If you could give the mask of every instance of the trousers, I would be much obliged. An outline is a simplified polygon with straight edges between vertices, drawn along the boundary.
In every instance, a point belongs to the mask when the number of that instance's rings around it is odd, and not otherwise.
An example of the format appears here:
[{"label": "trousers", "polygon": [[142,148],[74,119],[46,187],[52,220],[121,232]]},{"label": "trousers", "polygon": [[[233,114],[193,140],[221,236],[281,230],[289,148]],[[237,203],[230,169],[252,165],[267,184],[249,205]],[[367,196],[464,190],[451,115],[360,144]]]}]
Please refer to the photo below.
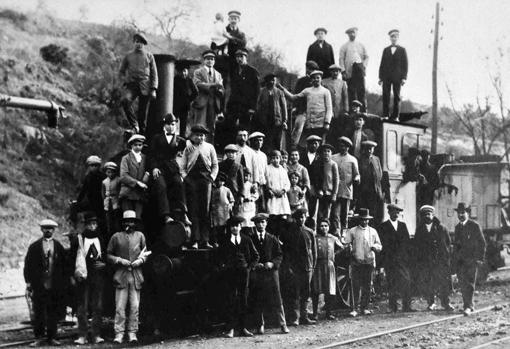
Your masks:
[{"label": "trousers", "polygon": [[245,268],[234,268],[227,271],[226,281],[228,286],[227,297],[228,302],[227,313],[227,330],[235,329],[236,324],[240,330],[246,327],[246,317],[248,305],[248,294],[249,270]]},{"label": "trousers", "polygon": [[[126,329],[128,333],[136,333],[138,329],[140,295],[140,290],[136,290],[133,273],[128,273],[128,282],[126,288],[117,288],[115,292],[115,311],[114,328],[115,334],[122,334]],[[127,321],[127,330],[126,327],[126,309],[129,302],[129,307]]]},{"label": "trousers", "polygon": [[400,95],[401,85],[401,81],[384,80],[382,85],[383,95],[382,97],[383,101],[383,117],[389,117],[389,111],[390,97],[391,89],[393,89],[393,110],[391,116],[392,119],[395,119],[399,117],[400,107],[400,102],[401,100]]},{"label": "trousers", "polygon": [[[150,104],[150,95],[143,95],[137,83],[127,83],[125,93],[121,101],[121,104],[123,108],[128,122],[131,128],[135,129],[142,134],[145,132],[146,126],[146,122],[149,108]],[[134,102],[138,98],[138,109],[135,116]]]},{"label": "trousers", "polygon": [[57,332],[57,328],[59,305],[61,301],[60,293],[56,290],[52,289],[42,289],[38,290],[34,290],[32,298],[34,317],[34,333],[36,338],[42,338],[46,332],[47,339],[54,339]]},{"label": "trousers", "polygon": [[336,236],[341,236],[344,229],[348,228],[348,213],[350,208],[350,204],[351,200],[344,198],[338,198],[333,204],[331,215],[331,220],[334,232]]},{"label": "trousers", "polygon": [[79,301],[77,313],[79,332],[81,336],[87,336],[88,328],[88,322],[89,308],[92,310],[92,317],[91,330],[92,336],[98,336],[100,332],[102,312],[103,288],[104,282],[104,276],[99,272],[89,274],[86,280],[78,285],[78,291]]},{"label": "trousers", "polygon": [[307,311],[308,299],[310,295],[310,285],[313,273],[313,271],[299,271],[294,273],[295,283],[294,303],[293,306],[294,318],[299,321],[300,318],[308,318]]},{"label": "trousers", "polygon": [[185,180],[185,188],[187,203],[190,219],[192,223],[191,230],[192,228],[192,240],[195,242],[209,242],[209,225],[210,227],[209,215],[212,187],[211,182],[205,178],[189,178],[189,175]]},{"label": "trousers", "polygon": [[352,271],[351,279],[353,292],[354,310],[359,307],[362,311],[367,308],[370,300],[370,289],[372,281],[373,269],[374,269],[373,265],[369,264],[362,264],[352,263],[351,265]]},{"label": "trousers", "polygon": [[463,308],[465,309],[469,308],[473,310],[473,296],[475,288],[476,279],[477,271],[477,267],[476,263],[464,263],[458,267],[457,271],[457,275],[459,280],[460,289],[462,294],[463,302]]},{"label": "trousers", "polygon": [[157,200],[158,214],[161,217],[169,216],[177,220],[182,221],[187,210],[185,199],[185,193],[184,184],[179,173],[174,173],[170,174],[164,174],[154,179],[154,183],[153,190]]}]

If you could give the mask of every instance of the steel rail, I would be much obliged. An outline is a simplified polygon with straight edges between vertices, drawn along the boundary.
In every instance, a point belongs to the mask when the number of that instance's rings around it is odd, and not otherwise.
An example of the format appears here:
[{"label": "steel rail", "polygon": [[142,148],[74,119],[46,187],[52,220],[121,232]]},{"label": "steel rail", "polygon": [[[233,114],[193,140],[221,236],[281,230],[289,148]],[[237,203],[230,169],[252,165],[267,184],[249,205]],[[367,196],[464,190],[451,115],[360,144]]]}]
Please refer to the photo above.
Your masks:
[{"label": "steel rail", "polygon": [[510,340],[510,336],[505,336],[507,337],[504,337],[487,342],[470,348],[471,349],[476,349],[485,348],[493,344],[496,344],[508,341]]}]

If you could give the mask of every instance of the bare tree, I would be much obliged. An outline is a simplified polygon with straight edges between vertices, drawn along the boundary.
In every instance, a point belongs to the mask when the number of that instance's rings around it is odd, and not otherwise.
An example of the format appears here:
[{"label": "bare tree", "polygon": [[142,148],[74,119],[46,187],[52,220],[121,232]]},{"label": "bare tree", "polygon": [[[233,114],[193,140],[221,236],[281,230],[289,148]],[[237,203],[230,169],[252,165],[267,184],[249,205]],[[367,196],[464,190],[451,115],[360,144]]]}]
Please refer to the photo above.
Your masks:
[{"label": "bare tree", "polygon": [[167,39],[170,43],[174,40],[175,31],[177,27],[188,19],[195,8],[195,2],[187,0],[178,0],[170,7],[164,10],[157,13],[151,13],[156,23],[158,28]]}]

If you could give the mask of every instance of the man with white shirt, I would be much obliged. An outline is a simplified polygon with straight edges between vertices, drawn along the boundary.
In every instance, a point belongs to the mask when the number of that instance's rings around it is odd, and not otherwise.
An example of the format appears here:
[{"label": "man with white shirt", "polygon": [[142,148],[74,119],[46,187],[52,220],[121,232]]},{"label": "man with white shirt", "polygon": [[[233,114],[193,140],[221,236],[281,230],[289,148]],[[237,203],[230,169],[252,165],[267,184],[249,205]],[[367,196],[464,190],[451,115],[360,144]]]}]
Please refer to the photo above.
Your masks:
[{"label": "man with white shirt", "polygon": [[262,151],[262,147],[264,143],[265,135],[260,132],[253,132],[249,137],[250,146],[254,152],[254,169],[255,173],[252,173],[253,177],[258,179],[257,182],[259,185],[259,198],[257,201],[257,207],[259,212],[265,212],[265,202],[264,187],[266,184],[266,170],[268,163],[267,155]]},{"label": "man with white shirt", "polygon": [[370,288],[372,283],[373,271],[375,267],[375,253],[381,251],[382,247],[377,231],[368,225],[369,221],[374,218],[370,214],[369,209],[364,208],[360,208],[355,216],[359,221],[358,226],[352,228],[347,231],[345,235],[345,244],[350,245],[351,255],[351,272],[353,295],[353,308],[349,316],[354,317],[358,315],[358,310],[364,315],[370,315],[371,311],[367,308],[370,300]]},{"label": "man with white shirt", "polygon": [[416,263],[420,279],[420,287],[428,302],[428,310],[432,310],[436,309],[435,300],[436,293],[439,293],[439,297],[442,305],[445,310],[450,311],[455,310],[449,301],[449,297],[452,286],[450,271],[451,251],[451,240],[446,227],[442,225],[435,215],[435,209],[433,206],[425,205],[419,209],[420,217],[420,222],[416,229],[414,241]]},{"label": "man with white shirt", "polygon": [[180,173],[180,167],[177,161],[178,154],[184,150],[186,146],[186,140],[177,134],[177,119],[172,113],[168,113],[164,118],[163,132],[153,137],[149,146],[147,162],[147,168],[153,179],[153,193],[156,197],[158,214],[163,223],[168,223],[174,220],[178,220],[186,224],[191,224],[186,214],[187,210],[184,192],[184,185]]},{"label": "man with white shirt", "polygon": [[343,78],[347,81],[349,99],[350,105],[354,99],[360,101],[364,104],[363,105],[362,111],[366,111],[367,104],[365,92],[365,73],[368,63],[368,54],[363,44],[359,43],[356,39],[358,28],[353,27],[348,29],[344,32],[348,35],[349,41],[340,47],[339,60],[339,65],[342,71]]},{"label": "man with white shirt", "polygon": [[480,225],[470,218],[471,208],[463,202],[459,202],[457,208],[453,209],[457,212],[459,222],[455,227],[455,233],[453,259],[453,267],[458,277],[463,300],[463,311],[466,316],[471,314],[474,310],[473,297],[475,287],[477,271],[479,267],[483,266],[484,262],[486,243]]},{"label": "man with white shirt", "polygon": [[391,312],[397,312],[397,297],[399,293],[403,299],[402,310],[406,312],[414,311],[411,307],[411,290],[410,286],[411,280],[411,276],[409,268],[409,254],[410,242],[409,233],[406,224],[398,219],[403,209],[399,206],[395,204],[389,204],[387,207],[389,218],[379,226],[378,231],[382,243],[381,262],[386,274],[389,294],[389,307]]},{"label": "man with white shirt", "polygon": [[237,134],[236,143],[238,150],[236,157],[236,162],[240,164],[249,171],[252,175],[252,182],[259,184],[265,181],[264,172],[262,172],[263,176],[261,178],[258,168],[254,150],[247,144],[249,137],[247,129],[240,129]]}]

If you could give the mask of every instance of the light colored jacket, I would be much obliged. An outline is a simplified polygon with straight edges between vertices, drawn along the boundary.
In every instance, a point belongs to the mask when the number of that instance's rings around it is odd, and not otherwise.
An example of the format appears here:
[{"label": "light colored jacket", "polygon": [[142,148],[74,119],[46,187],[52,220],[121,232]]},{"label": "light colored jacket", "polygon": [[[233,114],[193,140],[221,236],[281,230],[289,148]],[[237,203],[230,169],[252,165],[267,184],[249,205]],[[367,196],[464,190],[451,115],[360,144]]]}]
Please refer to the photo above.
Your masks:
[{"label": "light colored jacket", "polygon": [[149,179],[149,174],[146,170],[146,158],[144,154],[141,154],[141,163],[137,162],[134,154],[131,151],[122,157],[120,168],[120,177],[121,187],[119,197],[131,200],[144,200],[144,193],[142,188],[137,185],[138,181],[147,183]]},{"label": "light colored jacket", "polygon": [[192,143],[188,144],[184,151],[182,159],[183,159],[182,164],[183,164],[180,169],[182,178],[185,178],[188,174],[195,164],[198,158],[199,154],[202,155],[205,165],[208,171],[210,171],[211,180],[214,181],[218,173],[218,161],[216,152],[214,147],[211,143],[204,142],[198,146]]},{"label": "light colored jacket", "polygon": [[345,242],[352,245],[352,249],[353,263],[360,264],[370,264],[375,266],[375,253],[372,248],[379,252],[383,249],[377,231],[373,228],[369,226],[363,228],[359,225],[348,230],[345,237]]}]

